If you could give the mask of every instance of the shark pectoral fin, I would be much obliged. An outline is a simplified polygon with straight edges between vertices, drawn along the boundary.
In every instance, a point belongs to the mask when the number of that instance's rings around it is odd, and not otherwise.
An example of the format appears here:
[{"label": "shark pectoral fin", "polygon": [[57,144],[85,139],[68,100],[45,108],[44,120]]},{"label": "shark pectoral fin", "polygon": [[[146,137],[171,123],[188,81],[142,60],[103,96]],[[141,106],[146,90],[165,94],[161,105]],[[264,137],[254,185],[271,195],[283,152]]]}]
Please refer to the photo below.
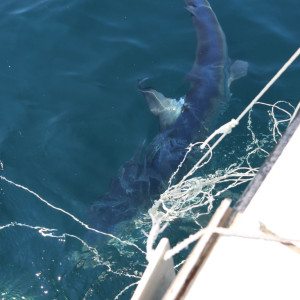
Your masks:
[{"label": "shark pectoral fin", "polygon": [[166,108],[167,103],[166,103],[168,98],[167,98],[161,93],[153,89],[147,89],[142,91],[148,104],[150,110],[154,115],[159,116]]},{"label": "shark pectoral fin", "polygon": [[234,81],[243,77],[247,75],[248,69],[248,62],[240,60],[235,60],[237,61],[234,61],[230,68],[230,75],[228,81],[229,86]]},{"label": "shark pectoral fin", "polygon": [[161,93],[153,89],[145,89],[140,91],[142,91],[148,104],[150,111],[155,115],[159,117],[160,125],[161,129],[164,129],[169,126],[173,124],[177,119],[181,112],[183,104],[183,101],[176,101],[176,99],[167,98]]},{"label": "shark pectoral fin", "polygon": [[185,7],[187,11],[191,13],[193,15],[195,15],[196,9],[196,7],[191,5],[188,5]]}]

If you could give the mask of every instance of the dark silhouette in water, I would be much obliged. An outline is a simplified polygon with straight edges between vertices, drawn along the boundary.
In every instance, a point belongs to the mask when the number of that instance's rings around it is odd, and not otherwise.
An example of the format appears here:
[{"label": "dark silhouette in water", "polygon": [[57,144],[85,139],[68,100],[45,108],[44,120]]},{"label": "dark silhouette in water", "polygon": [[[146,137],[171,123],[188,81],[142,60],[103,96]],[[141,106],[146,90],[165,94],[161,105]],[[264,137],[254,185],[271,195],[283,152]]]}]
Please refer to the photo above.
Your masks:
[{"label": "dark silhouette in water", "polygon": [[132,217],[141,206],[151,204],[150,200],[157,198],[164,188],[166,183],[183,158],[187,147],[193,141],[205,138],[216,125],[216,121],[229,97],[229,86],[232,81],[246,75],[247,63],[238,60],[230,66],[230,61],[227,54],[227,46],[224,34],[210,5],[206,0],[186,0],[187,10],[191,13],[197,36],[198,43],[195,62],[189,76],[191,87],[186,96],[178,101],[165,97],[160,93],[152,89],[142,87],[143,83],[139,84],[152,112],[160,118],[161,131],[145,149],[140,149],[133,158],[120,168],[118,176],[112,181],[109,192],[99,199],[91,208],[91,216],[93,225],[104,230],[110,230],[113,225],[121,221]]}]

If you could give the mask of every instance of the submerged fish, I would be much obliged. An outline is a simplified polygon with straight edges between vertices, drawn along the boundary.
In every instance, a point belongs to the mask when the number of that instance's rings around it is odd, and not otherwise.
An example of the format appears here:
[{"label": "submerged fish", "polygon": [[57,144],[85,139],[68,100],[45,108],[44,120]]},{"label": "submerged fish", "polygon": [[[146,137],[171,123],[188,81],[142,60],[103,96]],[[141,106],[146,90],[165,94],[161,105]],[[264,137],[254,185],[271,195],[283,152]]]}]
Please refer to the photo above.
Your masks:
[{"label": "submerged fish", "polygon": [[112,181],[109,192],[100,198],[90,209],[93,225],[101,229],[110,230],[114,224],[130,218],[136,214],[137,210],[143,206],[149,206],[150,200],[157,198],[164,188],[170,177],[182,160],[190,143],[200,139],[204,139],[215,126],[219,116],[230,96],[229,87],[232,81],[246,75],[247,69],[247,62],[237,61],[231,64],[228,57],[226,39],[218,20],[207,0],[186,0],[186,8],[191,13],[197,36],[198,43],[196,53],[196,58],[192,69],[188,76],[191,86],[185,97],[178,100],[165,97],[162,93],[150,88],[143,88],[141,83],[140,88],[146,99],[152,113],[159,117],[161,131],[145,149],[140,149],[133,158],[122,166],[117,177]]}]

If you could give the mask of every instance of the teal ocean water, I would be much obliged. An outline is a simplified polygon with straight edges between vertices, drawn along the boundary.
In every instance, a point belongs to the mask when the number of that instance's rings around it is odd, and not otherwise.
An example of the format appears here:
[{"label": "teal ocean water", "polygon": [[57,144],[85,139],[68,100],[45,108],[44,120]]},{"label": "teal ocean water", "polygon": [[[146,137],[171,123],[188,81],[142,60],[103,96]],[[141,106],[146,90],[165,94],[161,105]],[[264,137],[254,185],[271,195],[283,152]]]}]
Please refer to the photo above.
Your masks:
[{"label": "teal ocean water", "polygon": [[[139,79],[149,77],[154,87],[169,96],[179,98],[188,90],[186,75],[193,64],[196,46],[196,38],[192,22],[182,0],[151,1],[147,0],[132,1],[84,0],[63,1],[45,0],[1,0],[0,5],[0,161],[0,253],[0,299],[113,299],[125,287],[137,281],[146,264],[144,252],[90,232],[69,216],[48,206],[30,192],[8,183],[4,177],[33,191],[49,203],[70,213],[89,225],[88,209],[108,189],[109,183],[123,163],[131,158],[141,144],[151,141],[159,130],[158,122],[150,112],[136,85]],[[249,75],[234,83],[231,90],[233,94],[224,117],[224,122],[238,115],[300,44],[299,0],[229,0],[225,1],[211,0],[211,4],[225,33],[231,58],[249,61]],[[300,65],[298,61],[263,98],[270,101],[287,100],[294,105],[298,104],[300,93],[299,77]],[[136,242],[144,250],[145,235],[136,235],[136,223],[119,226],[116,234]],[[233,144],[226,144],[228,149],[243,145],[244,134],[236,129],[238,140]],[[184,237],[187,231],[179,225],[178,233],[172,239],[173,244]],[[134,288],[130,288],[121,295],[120,299],[129,299]],[[216,157],[213,165],[221,164],[222,157]],[[258,112],[256,120],[266,121]],[[41,227],[55,229],[57,231],[46,231]],[[95,247],[91,250],[84,242]]]}]

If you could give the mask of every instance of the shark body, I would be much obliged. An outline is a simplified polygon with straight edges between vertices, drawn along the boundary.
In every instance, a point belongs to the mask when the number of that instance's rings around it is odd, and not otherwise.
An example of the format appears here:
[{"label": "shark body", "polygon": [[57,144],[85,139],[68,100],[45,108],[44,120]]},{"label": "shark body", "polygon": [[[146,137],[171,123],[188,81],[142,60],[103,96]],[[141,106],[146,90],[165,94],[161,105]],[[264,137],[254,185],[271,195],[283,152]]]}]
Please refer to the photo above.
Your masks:
[{"label": "shark body", "polygon": [[242,61],[237,61],[231,65],[228,57],[226,40],[222,29],[208,1],[204,0],[185,0],[186,7],[192,16],[198,42],[195,61],[191,71],[188,76],[191,86],[185,97],[179,100],[168,98],[153,89],[141,89],[148,103],[151,112],[158,116],[161,124],[161,131],[147,147],[137,152],[135,156],[121,167],[118,176],[112,180],[109,192],[102,196],[91,208],[91,216],[93,224],[100,229],[111,230],[112,226],[135,215],[140,207],[149,205],[151,199],[155,199],[163,190],[166,183],[185,155],[187,146],[193,141],[205,138],[214,127],[222,108],[230,96],[229,89],[230,83],[246,74],[247,64]]}]

